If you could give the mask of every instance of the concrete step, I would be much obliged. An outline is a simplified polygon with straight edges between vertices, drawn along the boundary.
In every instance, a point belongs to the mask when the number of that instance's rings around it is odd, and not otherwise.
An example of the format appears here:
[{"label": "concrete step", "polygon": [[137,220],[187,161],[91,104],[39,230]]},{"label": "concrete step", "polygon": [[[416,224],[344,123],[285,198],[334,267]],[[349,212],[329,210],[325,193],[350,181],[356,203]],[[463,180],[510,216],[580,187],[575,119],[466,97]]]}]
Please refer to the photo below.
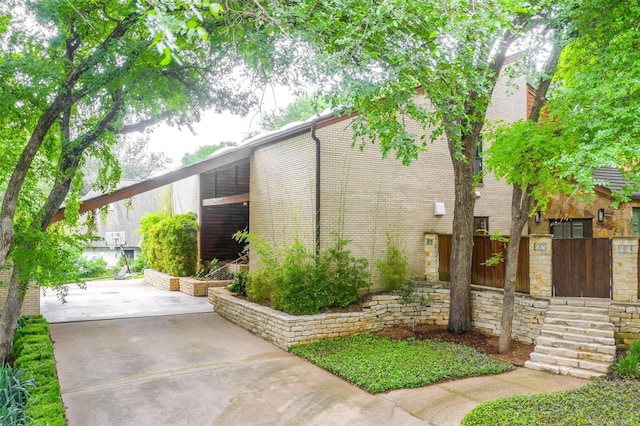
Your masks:
[{"label": "concrete step", "polygon": [[526,361],[524,365],[526,369],[527,368],[534,370],[548,372],[554,374],[565,375],[573,377],[591,380],[603,376],[604,374],[598,372],[567,367],[560,367],[562,366],[548,364],[531,361]]},{"label": "concrete step", "polygon": [[600,330],[609,331],[613,332],[615,330],[613,324],[609,322],[608,317],[606,322],[601,321],[597,320],[579,319],[568,318],[562,317],[552,317],[546,316],[543,322],[543,324],[557,325],[561,326],[584,329],[590,332],[593,330]]},{"label": "concrete step", "polygon": [[595,343],[603,345],[615,346],[615,340],[613,336],[609,337],[603,337],[587,335],[583,333],[577,334],[572,333],[565,331],[560,331],[548,330],[543,328],[541,332],[541,336],[583,343]]},{"label": "concrete step", "polygon": [[546,318],[557,318],[577,320],[581,320],[599,322],[603,322],[607,323],[611,320],[607,312],[590,312],[570,311],[552,310],[548,310],[545,315]]},{"label": "concrete step", "polygon": [[578,307],[582,307],[608,309],[612,301],[608,299],[594,298],[559,298],[555,297],[550,299],[550,308],[557,306]]},{"label": "concrete step", "polygon": [[603,353],[592,351],[583,351],[561,347],[544,346],[539,344],[537,344],[535,348],[535,352],[541,354],[580,360],[594,361],[594,362],[610,364],[615,360],[615,354]]},{"label": "concrete step", "polygon": [[530,361],[536,362],[549,365],[555,365],[559,367],[568,367],[577,369],[588,370],[598,373],[605,374],[609,371],[610,363],[606,363],[570,358],[550,355],[533,352],[530,357]]},{"label": "concrete step", "polygon": [[595,307],[597,306],[582,306],[562,305],[558,305],[550,304],[548,307],[548,312],[578,312],[582,313],[603,314],[607,314],[610,306]]},{"label": "concrete step", "polygon": [[555,338],[544,336],[539,336],[536,341],[536,347],[539,345],[544,347],[563,348],[579,351],[607,354],[615,356],[616,354],[616,347],[611,345],[605,345],[597,343],[578,342]]},{"label": "concrete step", "polygon": [[[601,338],[614,338],[614,331],[613,327],[609,330],[593,329],[564,325],[544,323],[541,330],[541,334],[552,337],[561,336],[584,336],[594,338],[600,337]],[[576,341],[586,341],[584,340],[576,339]],[[552,333],[555,336],[551,336]]]}]

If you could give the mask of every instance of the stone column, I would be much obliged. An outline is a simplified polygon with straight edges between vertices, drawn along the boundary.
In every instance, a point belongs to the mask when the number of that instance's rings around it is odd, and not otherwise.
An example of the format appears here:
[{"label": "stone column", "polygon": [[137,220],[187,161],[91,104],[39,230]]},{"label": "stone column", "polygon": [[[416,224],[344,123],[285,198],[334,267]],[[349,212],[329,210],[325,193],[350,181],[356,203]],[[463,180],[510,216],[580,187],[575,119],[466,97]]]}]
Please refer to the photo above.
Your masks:
[{"label": "stone column", "polygon": [[638,302],[638,237],[612,237],[612,297],[614,301],[629,302]]},{"label": "stone column", "polygon": [[425,234],[424,246],[425,248],[425,274],[426,280],[431,282],[439,280],[439,275],[438,238],[438,234]]},{"label": "stone column", "polygon": [[530,281],[530,295],[536,297],[548,298],[552,297],[552,234],[529,235],[530,271],[529,270]]}]

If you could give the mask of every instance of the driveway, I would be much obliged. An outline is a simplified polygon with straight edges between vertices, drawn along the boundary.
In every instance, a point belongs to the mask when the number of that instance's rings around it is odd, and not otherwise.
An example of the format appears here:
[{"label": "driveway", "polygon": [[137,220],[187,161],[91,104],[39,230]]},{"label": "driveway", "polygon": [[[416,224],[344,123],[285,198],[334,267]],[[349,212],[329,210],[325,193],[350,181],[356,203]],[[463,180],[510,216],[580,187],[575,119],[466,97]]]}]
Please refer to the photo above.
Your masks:
[{"label": "driveway", "polygon": [[472,378],[415,389],[398,390],[374,396],[315,366],[291,355],[215,314],[205,298],[196,298],[177,292],[166,292],[144,284],[142,280],[90,282],[85,290],[71,288],[65,305],[60,304],[52,293],[42,299],[42,313],[49,320],[62,396],[70,426],[280,425],[458,425],[466,412],[479,403],[507,395],[557,391],[581,387],[586,381],[523,369],[497,376]]},{"label": "driveway", "polygon": [[396,406],[393,402],[371,395],[324,371],[281,350],[213,313],[193,314],[51,324],[51,331],[63,398],[70,426],[154,425],[421,425],[426,424]]},{"label": "driveway", "polygon": [[143,279],[131,280],[108,280],[87,282],[85,290],[75,285],[69,285],[65,303],[61,303],[56,294],[49,289],[41,293],[41,314],[51,323],[106,319],[141,317],[206,312],[212,312],[213,310],[206,297],[193,297],[178,291],[163,291],[144,283]]}]

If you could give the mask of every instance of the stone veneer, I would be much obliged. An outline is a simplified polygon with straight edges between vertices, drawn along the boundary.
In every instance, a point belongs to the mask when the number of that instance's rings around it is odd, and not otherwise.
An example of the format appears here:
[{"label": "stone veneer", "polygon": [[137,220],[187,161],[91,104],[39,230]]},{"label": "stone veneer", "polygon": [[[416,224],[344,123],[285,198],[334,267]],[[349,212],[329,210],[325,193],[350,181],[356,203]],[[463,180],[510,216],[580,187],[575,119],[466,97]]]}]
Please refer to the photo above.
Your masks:
[{"label": "stone veneer", "polygon": [[[414,315],[416,324],[430,324],[447,325],[449,313],[449,294],[448,283],[440,282],[422,282],[416,289],[417,296],[423,295],[427,302],[407,304],[402,303],[399,296],[394,294],[372,294],[363,305],[362,312],[328,313],[305,316],[294,316],[235,297],[225,289],[215,288],[209,289],[209,300],[218,314],[284,349],[294,344],[309,343],[323,338],[343,336],[377,331],[394,326],[412,326]],[[516,298],[513,339],[531,344],[539,335],[545,312],[549,303],[548,299],[540,299],[519,293]],[[500,326],[502,290],[474,286],[472,293],[472,319],[474,327],[490,334],[499,334]]]},{"label": "stone veneer", "polygon": [[[22,306],[21,313],[25,315],[36,315],[40,314],[40,290],[38,286],[28,288]],[[8,285],[12,270],[8,268],[0,270],[0,309],[3,307],[7,297],[8,291]]]},{"label": "stone veneer", "polygon": [[233,282],[233,280],[201,280],[189,277],[179,277],[179,290],[182,292],[195,297],[206,297],[208,293],[208,288],[213,287],[225,287]]},{"label": "stone veneer", "polygon": [[162,290],[169,291],[179,291],[180,289],[179,277],[173,277],[167,274],[157,271],[153,269],[144,269],[144,282]]},{"label": "stone veneer", "polygon": [[614,335],[617,347],[621,349],[625,349],[636,340],[640,339],[640,304],[620,303],[612,302],[609,306],[609,317],[615,328]]}]

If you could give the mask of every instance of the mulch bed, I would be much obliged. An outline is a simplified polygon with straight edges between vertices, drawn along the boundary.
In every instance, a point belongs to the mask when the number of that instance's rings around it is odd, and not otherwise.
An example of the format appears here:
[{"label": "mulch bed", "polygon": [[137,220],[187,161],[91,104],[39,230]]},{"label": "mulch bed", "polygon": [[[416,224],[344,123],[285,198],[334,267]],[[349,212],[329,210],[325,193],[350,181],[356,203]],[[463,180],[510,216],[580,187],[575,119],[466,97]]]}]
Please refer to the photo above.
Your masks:
[{"label": "mulch bed", "polygon": [[466,333],[458,335],[450,333],[446,330],[446,326],[432,325],[417,325],[414,332],[409,327],[395,327],[384,330],[377,335],[394,339],[406,339],[412,337],[419,340],[432,339],[439,339],[471,347],[480,352],[490,356],[502,359],[518,366],[523,366],[525,361],[529,360],[530,353],[533,351],[533,345],[512,341],[511,346],[511,352],[504,354],[498,354],[498,345],[499,337],[486,334],[477,330],[473,329]]}]

